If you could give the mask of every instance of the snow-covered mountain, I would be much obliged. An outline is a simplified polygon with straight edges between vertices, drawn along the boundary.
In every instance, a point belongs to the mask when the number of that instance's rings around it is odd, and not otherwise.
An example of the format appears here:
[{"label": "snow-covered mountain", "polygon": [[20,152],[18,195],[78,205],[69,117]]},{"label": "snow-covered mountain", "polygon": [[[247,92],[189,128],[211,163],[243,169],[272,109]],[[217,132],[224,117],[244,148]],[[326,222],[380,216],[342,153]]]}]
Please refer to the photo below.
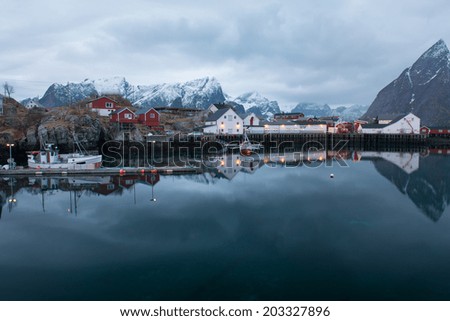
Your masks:
[{"label": "snow-covered mountain", "polygon": [[263,96],[257,92],[250,92],[241,95],[233,100],[237,104],[244,106],[247,113],[254,113],[258,116],[268,118],[273,117],[274,114],[281,112],[277,101],[271,101]]},{"label": "snow-covered mountain", "polygon": [[371,119],[381,115],[388,115],[405,114],[411,112],[420,117],[422,125],[433,126],[450,126],[450,52],[443,40],[439,40],[423,54],[422,54],[414,64],[403,71],[398,78],[393,81],[379,92],[377,96],[364,116],[367,119]]},{"label": "snow-covered mountain", "polygon": [[93,83],[84,83],[67,83],[66,85],[54,83],[47,90],[44,95],[39,101],[40,104],[46,107],[51,107],[69,105],[85,99],[92,96],[99,95]]},{"label": "snow-covered mountain", "polygon": [[220,84],[213,76],[212,78],[206,77],[207,78],[197,79],[183,83],[167,84],[163,84],[148,86],[137,86],[134,96],[137,97],[132,102],[136,105],[144,107],[166,106],[205,109],[214,103],[221,103],[225,101],[225,98]]},{"label": "snow-covered mountain", "polygon": [[335,108],[332,109],[330,117],[331,116],[339,116],[340,121],[353,121],[359,119],[366,113],[369,106],[365,105],[352,105],[348,107],[343,106]]},{"label": "snow-covered mountain", "polygon": [[139,85],[135,86],[131,84],[123,77],[116,77],[112,78],[94,80],[86,79],[82,83],[54,84],[49,87],[44,95],[40,100],[41,104],[46,107],[51,107],[67,105],[73,103],[92,97],[105,94],[119,94],[130,101],[135,105],[143,107],[170,106],[174,107],[197,108],[205,109],[212,103],[224,102],[225,98],[220,83],[214,78],[207,77],[190,81],[183,83],[150,85]]},{"label": "snow-covered mountain", "polygon": [[[220,84],[215,77],[207,77],[182,83],[147,85],[134,85],[130,83],[123,77],[115,77],[102,79],[86,79],[79,83],[55,84],[51,85],[39,101],[40,104],[46,107],[64,106],[76,103],[83,100],[101,95],[113,94],[122,96],[130,101],[136,107],[150,107],[167,106],[185,108],[196,108],[205,109],[214,103],[221,103],[225,102],[231,105],[241,114],[252,112],[259,116],[267,119],[272,118],[274,114],[281,112],[277,101],[272,101],[257,92],[249,92],[233,98],[224,93]],[[301,112],[308,116],[328,116],[335,115],[340,116],[344,120],[352,120],[360,117],[366,108],[362,106],[340,107],[333,110],[328,104],[299,103],[291,112]],[[25,103],[31,100],[27,99]]]}]

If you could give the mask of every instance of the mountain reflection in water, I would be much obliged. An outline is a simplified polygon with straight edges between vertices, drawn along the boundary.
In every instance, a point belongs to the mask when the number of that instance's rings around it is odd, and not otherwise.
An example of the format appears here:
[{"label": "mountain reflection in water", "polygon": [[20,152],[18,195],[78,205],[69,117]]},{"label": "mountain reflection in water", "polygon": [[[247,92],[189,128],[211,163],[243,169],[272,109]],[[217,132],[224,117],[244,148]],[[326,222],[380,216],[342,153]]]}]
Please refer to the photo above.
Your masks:
[{"label": "mountain reflection in water", "polygon": [[[338,155],[331,155],[321,151],[306,155],[299,153],[285,153],[265,155],[261,157],[246,157],[239,154],[230,154],[206,158],[202,164],[203,170],[202,174],[186,176],[190,180],[212,185],[220,179],[233,180],[237,174],[253,174],[262,166],[287,168],[304,166],[311,167],[321,166],[332,158],[350,166],[356,162],[372,162],[377,172],[395,185],[401,193],[406,195],[429,218],[434,221],[438,221],[450,202],[450,167],[449,156],[432,154],[422,155],[418,153],[398,152],[342,152]],[[0,218],[4,207],[11,212],[19,203],[16,193],[22,190],[26,193],[42,195],[42,211],[45,211],[45,195],[50,196],[57,191],[71,192],[69,213],[77,210],[75,206],[78,198],[99,195],[114,197],[122,195],[124,191],[133,188],[134,184],[151,186],[151,200],[156,201],[154,195],[154,187],[160,180],[159,174],[133,175],[94,177],[96,176],[78,177],[7,177],[0,181]]]},{"label": "mountain reflection in water", "polygon": [[317,152],[311,153],[282,153],[249,158],[238,155],[213,156],[203,160],[202,173],[193,175],[128,174],[123,176],[49,177],[0,177],[1,218],[0,223],[0,300],[319,300],[450,300],[450,252],[449,169],[448,156],[429,154],[343,151],[339,153]]}]

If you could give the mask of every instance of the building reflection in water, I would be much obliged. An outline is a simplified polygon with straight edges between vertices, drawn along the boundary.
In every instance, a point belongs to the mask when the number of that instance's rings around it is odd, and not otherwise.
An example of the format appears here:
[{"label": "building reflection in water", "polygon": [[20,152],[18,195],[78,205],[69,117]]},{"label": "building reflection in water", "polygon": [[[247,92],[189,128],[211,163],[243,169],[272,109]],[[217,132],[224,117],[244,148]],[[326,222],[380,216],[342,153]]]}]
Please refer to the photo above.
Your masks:
[{"label": "building reflection in water", "polygon": [[[427,153],[391,152],[350,151],[346,150],[335,152],[314,150],[307,153],[297,152],[274,153],[269,155],[257,155],[245,156],[238,154],[228,154],[210,157],[203,160],[203,173],[198,175],[189,175],[190,178],[202,183],[209,184],[221,179],[232,180],[239,174],[253,174],[263,166],[273,167],[278,166],[291,167],[307,166],[315,167],[327,162],[344,160],[351,163],[356,162],[369,161],[373,163],[377,172],[384,177],[406,196],[428,217],[434,221],[438,221],[447,207],[450,200],[450,163],[445,153],[432,151]],[[18,190],[24,190],[30,194],[41,194],[42,211],[45,212],[45,205],[46,199],[59,192],[69,192],[69,205],[66,212],[76,214],[78,210],[78,203],[82,197],[94,195],[110,197],[122,195],[124,191],[134,190],[134,200],[136,204],[136,185],[145,185],[149,187],[148,201],[154,203],[158,199],[155,195],[155,187],[160,179],[159,173],[148,173],[144,175],[140,174],[119,176],[90,177],[17,177],[0,179],[0,219],[2,214],[3,207],[7,204],[8,211],[12,212],[19,203],[17,196]]]},{"label": "building reflection in water", "polygon": [[77,214],[78,210],[78,201],[85,195],[90,196],[94,195],[103,196],[121,196],[125,190],[135,189],[136,184],[146,185],[151,187],[151,196],[150,201],[156,201],[154,186],[159,182],[160,178],[159,173],[151,173],[143,175],[109,176],[96,177],[98,176],[76,177],[25,177],[3,178],[0,182],[0,200],[1,204],[0,213],[0,217],[6,202],[10,213],[18,203],[15,193],[20,190],[27,192],[34,195],[41,195],[42,212],[45,213],[46,209],[46,203],[53,196],[61,192],[65,192],[69,194],[69,204],[67,210],[69,214]]},{"label": "building reflection in water", "polygon": [[449,204],[450,200],[450,163],[448,158],[448,153],[440,150],[432,150],[425,154],[402,152],[354,152],[353,161],[368,160],[374,164],[376,171],[394,185],[401,193],[405,195],[428,217],[434,221],[438,221]]}]

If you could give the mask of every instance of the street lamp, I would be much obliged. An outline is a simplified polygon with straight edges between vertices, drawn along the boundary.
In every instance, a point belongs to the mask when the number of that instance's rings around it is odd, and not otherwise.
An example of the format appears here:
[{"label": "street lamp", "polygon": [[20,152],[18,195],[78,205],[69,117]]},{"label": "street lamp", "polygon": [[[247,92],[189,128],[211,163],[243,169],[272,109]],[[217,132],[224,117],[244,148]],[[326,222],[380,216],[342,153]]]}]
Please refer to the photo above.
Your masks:
[{"label": "street lamp", "polygon": [[12,152],[12,148],[14,145],[14,143],[7,143],[6,146],[9,147],[10,156],[9,161],[9,168],[10,170],[13,166]]}]

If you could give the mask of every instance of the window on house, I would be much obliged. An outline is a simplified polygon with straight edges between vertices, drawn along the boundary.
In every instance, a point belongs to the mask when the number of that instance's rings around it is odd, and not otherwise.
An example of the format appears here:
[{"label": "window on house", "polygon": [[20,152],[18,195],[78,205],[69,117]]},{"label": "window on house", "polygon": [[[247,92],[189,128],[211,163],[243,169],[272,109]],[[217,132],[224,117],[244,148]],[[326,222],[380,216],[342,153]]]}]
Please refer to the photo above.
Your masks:
[{"label": "window on house", "polygon": [[150,118],[155,118],[155,114],[151,113],[153,114],[150,114]]},{"label": "window on house", "polygon": [[111,102],[106,102],[105,104],[106,108],[113,108],[113,103]]},{"label": "window on house", "polygon": [[236,116],[234,116],[234,119],[236,119]]},{"label": "window on house", "polygon": [[132,114],[126,113],[124,116],[125,119],[132,119]]},{"label": "window on house", "polygon": [[233,119],[231,116],[231,114],[228,118],[228,122],[229,120],[230,122],[234,120]]},{"label": "window on house", "polygon": [[224,118],[226,119],[227,117],[225,114]]}]

